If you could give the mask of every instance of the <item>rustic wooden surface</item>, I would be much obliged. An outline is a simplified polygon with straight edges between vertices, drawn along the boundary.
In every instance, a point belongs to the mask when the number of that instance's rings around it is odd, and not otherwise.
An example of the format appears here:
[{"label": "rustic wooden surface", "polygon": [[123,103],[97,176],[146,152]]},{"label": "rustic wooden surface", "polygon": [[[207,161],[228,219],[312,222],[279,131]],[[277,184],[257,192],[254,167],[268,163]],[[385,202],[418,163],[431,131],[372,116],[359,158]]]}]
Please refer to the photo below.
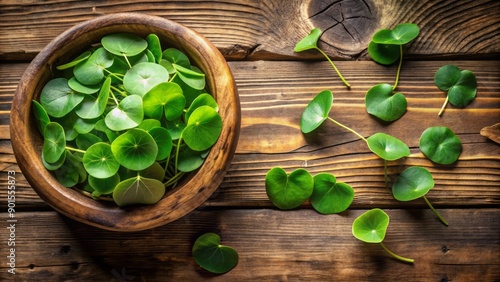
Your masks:
[{"label": "rustic wooden surface", "polygon": [[[196,280],[249,281],[500,281],[500,145],[480,134],[482,129],[500,122],[500,1],[392,1],[388,0],[340,1],[148,1],[27,1],[1,0],[0,7],[0,220],[0,281],[121,281],[191,281]],[[140,12],[166,17],[199,31],[213,42],[230,62],[240,95],[242,111],[242,127],[238,147],[230,169],[219,189],[203,206],[172,224],[142,232],[119,233],[100,230],[68,219],[55,212],[39,198],[22,176],[12,152],[9,136],[9,114],[11,100],[20,77],[30,61],[52,38],[76,23],[104,14],[128,11]],[[311,98],[323,89],[331,89],[335,96],[332,117],[367,136],[382,131],[400,138],[410,146],[412,155],[404,160],[388,163],[391,179],[409,165],[422,165],[433,173],[437,184],[427,197],[449,222],[449,227],[443,226],[421,200],[397,202],[385,187],[382,173],[383,164],[352,134],[332,125],[324,125],[316,134],[302,135],[298,126],[300,113]],[[289,170],[305,166],[313,174],[324,171],[332,173],[355,188],[355,199],[351,209],[339,215],[319,215],[307,203],[295,211],[278,211],[267,199],[264,186],[264,176],[273,166],[281,166]],[[414,22],[422,28],[419,37],[407,46],[398,90],[406,94],[409,106],[408,111],[400,120],[390,124],[383,124],[369,116],[364,109],[364,93],[376,83],[393,83],[396,66],[380,66],[370,60],[366,47],[374,30],[384,27],[392,27],[401,22]],[[436,115],[446,96],[433,85],[433,75],[440,66],[452,63],[475,72],[478,80],[478,97],[464,109],[449,107],[441,118]],[[237,268],[224,275],[212,275],[196,266],[189,252],[194,240],[204,232],[218,232],[225,244],[234,246],[241,256]],[[426,127],[443,124],[453,129],[463,142],[464,150],[457,164],[450,167],[432,164],[418,150],[418,138]],[[385,244],[397,253],[416,259],[415,265],[404,264],[390,258],[378,245],[369,245],[356,240],[351,234],[351,222],[361,213],[375,207],[384,208],[391,218]],[[7,171],[16,171],[16,276],[7,273]],[[327,29],[319,44],[333,59],[353,88],[347,90],[327,63],[315,52],[293,53],[294,44],[314,26]]]}]

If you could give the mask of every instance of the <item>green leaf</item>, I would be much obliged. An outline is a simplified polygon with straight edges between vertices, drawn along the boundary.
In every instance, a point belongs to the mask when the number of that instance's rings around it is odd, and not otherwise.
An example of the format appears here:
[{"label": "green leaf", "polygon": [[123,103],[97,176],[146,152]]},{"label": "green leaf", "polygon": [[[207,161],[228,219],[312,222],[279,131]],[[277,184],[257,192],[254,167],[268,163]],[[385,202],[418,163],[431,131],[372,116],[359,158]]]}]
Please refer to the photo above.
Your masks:
[{"label": "green leaf", "polygon": [[217,140],[222,130],[222,120],[220,115],[210,106],[201,106],[194,111],[190,116],[186,127],[182,132],[182,137],[186,144],[192,149],[198,151],[202,151],[211,147]]},{"label": "green leaf", "polygon": [[431,174],[426,168],[415,166],[408,168],[401,173],[394,183],[392,188],[392,192],[395,199],[399,201],[410,201],[421,197],[428,193],[434,186],[434,182],[433,178]]},{"label": "green leaf", "polygon": [[111,194],[119,183],[120,182],[120,178],[118,174],[115,174],[108,178],[98,178],[94,177],[91,175],[89,175],[88,180],[89,183],[92,188],[100,194]]},{"label": "green leaf", "polygon": [[102,46],[109,52],[116,55],[123,56],[133,56],[137,55],[145,50],[148,46],[147,41],[136,35],[131,33],[115,33],[113,34],[107,35],[102,38],[101,41]]},{"label": "green leaf", "polygon": [[80,118],[87,119],[92,119],[100,117],[104,113],[109,97],[110,88],[111,82],[111,77],[108,77],[104,82],[100,90],[97,98],[87,95],[84,99],[79,105],[76,109],[76,113]]},{"label": "green leaf", "polygon": [[387,65],[393,64],[395,62],[400,58],[401,54],[400,49],[398,45],[386,44],[378,44],[372,41],[368,44],[368,52],[372,59],[376,62],[380,64]]},{"label": "green leaf", "polygon": [[286,210],[295,208],[299,206],[307,200],[312,195],[314,184],[312,176],[305,169],[298,169],[288,174],[280,167],[275,167],[266,174],[265,183],[267,196],[276,207]]},{"label": "green leaf", "polygon": [[94,144],[87,149],[82,159],[83,165],[88,173],[92,176],[96,178],[107,178],[111,177],[118,172],[120,165],[115,157],[112,152],[111,146],[106,143],[100,142]]},{"label": "green leaf", "polygon": [[80,174],[81,170],[81,163],[76,162],[72,154],[68,152],[64,162],[61,167],[54,171],[55,176],[59,183],[66,187],[72,187],[81,182],[82,175]]},{"label": "green leaf", "polygon": [[161,123],[160,120],[154,119],[144,119],[138,126],[138,128],[142,129],[146,131],[148,131],[152,129],[157,127],[161,127]]},{"label": "green leaf", "polygon": [[161,44],[159,38],[156,34],[149,34],[146,39],[146,40],[148,44],[148,50],[150,51],[154,58],[156,63],[158,63],[161,61],[162,57],[162,53]]},{"label": "green leaf", "polygon": [[143,102],[144,114],[152,118],[161,119],[164,113],[167,120],[174,120],[180,117],[184,110],[186,102],[185,98],[183,95],[183,91],[178,84],[171,82],[163,82],[154,87],[143,96]]},{"label": "green leaf", "polygon": [[115,188],[113,192],[113,199],[118,206],[124,206],[138,204],[153,204],[158,202],[162,198],[165,193],[165,186],[160,180],[146,178],[138,176],[133,178],[127,179],[119,183]]},{"label": "green leaf", "polygon": [[186,127],[186,124],[180,119],[173,121],[168,121],[165,123],[165,127],[169,132],[173,140],[175,140],[179,139],[183,131]]},{"label": "green leaf", "polygon": [[45,127],[50,121],[50,119],[46,111],[40,103],[35,100],[32,100],[32,111],[35,118],[36,124],[39,131],[43,136],[44,134]]},{"label": "green leaf", "polygon": [[75,141],[77,145],[78,149],[86,151],[84,150],[86,150],[95,143],[102,142],[102,139],[98,136],[94,134],[90,133],[86,133],[88,134],[81,134],[77,136]]},{"label": "green leaf", "polygon": [[309,133],[316,129],[327,119],[333,102],[333,96],[332,92],[328,90],[324,90],[317,95],[306,107],[301,116],[300,121],[300,128],[303,133]]},{"label": "green leaf", "polygon": [[142,121],[144,117],[143,107],[143,103],[141,97],[136,95],[129,95],[122,100],[117,107],[112,110],[106,115],[105,120],[106,125],[110,130],[120,131],[132,128],[138,126]]},{"label": "green leaf", "polygon": [[352,225],[352,233],[357,239],[367,243],[380,243],[384,240],[386,233],[387,228],[389,224],[389,217],[382,209],[375,208],[364,213],[355,219]]},{"label": "green leaf", "polygon": [[354,192],[353,188],[345,183],[337,182],[335,177],[333,175],[326,173],[321,173],[313,176],[314,188],[310,200],[311,204],[315,210],[323,214],[330,214],[339,213],[346,210],[351,204],[354,198]]},{"label": "green leaf", "polygon": [[75,66],[81,62],[85,60],[91,56],[91,52],[90,51],[86,51],[77,57],[72,61],[68,63],[61,65],[57,66],[56,68],[59,70],[63,70],[68,69]]},{"label": "green leaf", "polygon": [[143,170],[139,171],[139,175],[144,178],[156,179],[157,180],[162,181],[165,177],[165,170],[157,161],[147,168]]},{"label": "green leaf", "polygon": [[228,272],[238,264],[238,253],[231,247],[222,245],[220,242],[220,236],[214,233],[207,233],[200,236],[195,242],[192,249],[192,255],[197,263],[203,268],[211,272],[220,274]]},{"label": "green leaf", "polygon": [[450,128],[443,126],[428,127],[422,134],[419,141],[419,146],[423,154],[435,163],[447,165],[456,162],[462,151],[462,145],[460,140]]},{"label": "green leaf", "polygon": [[84,99],[85,95],[73,91],[68,85],[68,80],[64,78],[56,78],[49,81],[44,87],[41,92],[40,97],[40,103],[46,111],[48,115],[55,117],[62,117],[70,112]]},{"label": "green leaf", "polygon": [[167,129],[162,127],[155,127],[157,128],[153,128],[148,131],[156,143],[158,147],[158,153],[156,157],[156,160],[163,160],[167,158],[169,156],[172,149],[173,144],[172,143],[172,139]]},{"label": "green leaf", "polygon": [[91,86],[100,83],[104,77],[104,69],[111,67],[113,65],[114,59],[113,55],[108,52],[102,47],[96,50],[86,61],[78,65],[73,69],[73,73],[76,79],[82,84]]},{"label": "green leaf", "polygon": [[178,170],[184,172],[189,172],[193,171],[197,169],[203,164],[205,159],[203,157],[206,152],[195,151],[186,146],[180,150],[179,155],[177,166]]},{"label": "green leaf", "polygon": [[125,167],[132,170],[137,170],[137,171],[145,169],[154,163],[158,154],[158,147],[152,136],[147,132],[141,129],[133,128],[118,137],[112,142],[111,147],[113,154],[119,163]]},{"label": "green leaf", "polygon": [[210,94],[204,93],[194,99],[194,100],[189,107],[185,115],[185,119],[188,120],[192,112],[199,107],[204,106],[209,106],[213,108],[217,111],[219,110],[218,105],[214,98]]},{"label": "green leaf", "polygon": [[99,119],[83,119],[79,117],[77,117],[75,121],[73,129],[79,134],[86,134],[93,130],[95,126],[95,125]]},{"label": "green leaf", "polygon": [[461,71],[457,66],[453,65],[444,65],[437,70],[435,74],[434,79],[435,84],[439,89],[443,91],[447,91],[456,84],[459,80],[461,75]]},{"label": "green leaf", "polygon": [[294,48],[294,52],[301,52],[307,50],[313,49],[317,49],[317,42],[322,34],[321,30],[317,28],[313,28],[307,36],[302,39],[296,44]]},{"label": "green leaf", "polygon": [[177,49],[173,48],[167,48],[162,54],[162,58],[163,58],[172,64],[176,64],[182,66],[186,68],[190,68],[190,61],[189,59],[184,53]]},{"label": "green leaf", "polygon": [[447,92],[447,100],[453,105],[459,107],[464,107],[471,103],[475,99],[477,91],[477,82],[475,74],[468,70],[461,70],[454,65],[445,65],[438,69],[434,77],[434,84],[441,90]]},{"label": "green leaf", "polygon": [[186,68],[180,65],[178,65],[174,63],[173,66],[176,70],[179,77],[184,82],[191,87],[198,90],[201,90],[205,88],[205,74],[200,72],[195,71],[189,68]]},{"label": "green leaf", "polygon": [[43,151],[42,152],[41,156],[44,167],[48,170],[54,171],[58,169],[63,165],[66,160],[66,158],[67,150],[65,150],[58,160],[56,162],[48,163],[45,159],[45,157]]},{"label": "green leaf", "polygon": [[405,97],[402,93],[398,93],[392,94],[392,86],[388,84],[377,84],[368,90],[366,94],[365,99],[366,108],[368,113],[375,116],[381,120],[390,122],[399,119],[406,111],[407,105],[407,101]]},{"label": "green leaf", "polygon": [[391,136],[384,133],[377,133],[367,138],[367,143],[370,150],[383,159],[389,161],[396,160],[400,158],[405,157],[410,155],[410,151],[407,145],[402,141],[396,138]]},{"label": "green leaf", "polygon": [[54,163],[58,161],[65,150],[66,144],[66,140],[64,131],[63,127],[59,124],[55,122],[49,122],[46,126],[44,132],[44,140],[42,150],[44,157],[46,162],[50,163]]},{"label": "green leaf", "polygon": [[89,85],[89,86],[81,84],[75,77],[73,77],[68,80],[68,86],[73,90],[80,93],[85,94],[93,94],[99,91],[101,85],[98,84],[94,85]]},{"label": "green leaf", "polygon": [[128,93],[138,95],[142,97],[154,87],[159,84],[163,82],[167,82],[169,78],[168,72],[165,68],[160,65],[153,63],[147,62],[143,62],[135,65],[126,73],[123,79],[123,85]]},{"label": "green leaf", "polygon": [[419,28],[416,24],[410,23],[404,23],[398,25],[393,29],[383,29],[376,32],[372,37],[372,41],[379,44],[387,44],[402,45],[406,44],[417,37],[419,34]]}]

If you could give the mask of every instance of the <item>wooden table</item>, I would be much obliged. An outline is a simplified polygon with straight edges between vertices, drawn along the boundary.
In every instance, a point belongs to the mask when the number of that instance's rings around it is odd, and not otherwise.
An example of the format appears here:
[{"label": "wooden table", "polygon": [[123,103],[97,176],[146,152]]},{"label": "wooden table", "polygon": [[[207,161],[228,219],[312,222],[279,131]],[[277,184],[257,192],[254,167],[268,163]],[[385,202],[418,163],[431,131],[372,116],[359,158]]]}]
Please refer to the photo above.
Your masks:
[{"label": "wooden table", "polygon": [[[500,1],[398,1],[376,0],[351,1],[281,0],[249,1],[33,1],[2,0],[0,6],[0,208],[0,281],[197,281],[201,280],[240,281],[500,281],[500,145],[480,134],[481,129],[500,122]],[[31,59],[53,38],[76,23],[104,14],[127,11],[140,12],[165,17],[197,30],[211,40],[226,57],[235,77],[241,101],[242,123],[240,139],[231,167],[219,189],[203,206],[173,223],[144,232],[122,233],[99,230],[61,216],[39,198],[24,178],[16,163],[9,138],[9,112],[16,85]],[[422,199],[398,203],[384,186],[383,165],[355,135],[333,125],[325,125],[315,134],[304,136],[299,129],[299,117],[306,104],[319,92],[326,89],[333,90],[336,99],[330,116],[366,136],[383,131],[405,141],[411,148],[411,157],[388,164],[391,180],[407,166],[418,165],[429,168],[437,184],[426,196],[449,222],[448,228],[438,221]],[[355,198],[350,210],[336,215],[320,215],[307,203],[293,211],[280,211],[267,198],[264,185],[265,174],[275,165],[290,170],[306,167],[310,173],[329,172],[355,189]],[[393,83],[397,66],[381,66],[372,61],[367,53],[367,45],[376,29],[393,27],[405,21],[419,24],[422,33],[406,47],[398,89],[408,98],[408,112],[399,120],[389,124],[382,123],[366,114],[363,95],[376,83]],[[447,63],[476,72],[478,83],[478,97],[463,110],[449,106],[441,118],[437,114],[446,96],[433,83],[434,72]],[[213,275],[197,266],[190,254],[196,237],[206,232],[217,232],[225,243],[239,251],[240,261],[236,268],[224,275]],[[418,147],[419,137],[426,128],[439,125],[449,126],[463,142],[463,152],[454,166],[436,165],[423,156]],[[392,219],[384,243],[396,253],[416,259],[413,265],[394,261],[378,244],[367,244],[357,240],[351,234],[352,221],[366,210],[379,207],[385,210]],[[353,88],[347,90],[326,61],[317,52],[293,53],[293,46],[314,27],[326,30],[319,45],[331,56]],[[15,275],[9,274],[9,231],[7,194],[8,172],[15,172],[16,188],[15,217]]]}]

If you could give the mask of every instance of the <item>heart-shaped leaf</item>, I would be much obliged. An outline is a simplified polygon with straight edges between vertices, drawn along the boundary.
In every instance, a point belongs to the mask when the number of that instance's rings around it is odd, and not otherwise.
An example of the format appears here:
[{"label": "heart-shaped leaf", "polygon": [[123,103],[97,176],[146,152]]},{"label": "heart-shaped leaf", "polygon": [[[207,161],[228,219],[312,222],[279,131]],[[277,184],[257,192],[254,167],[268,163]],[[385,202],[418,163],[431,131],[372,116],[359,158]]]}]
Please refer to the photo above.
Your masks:
[{"label": "heart-shaped leaf", "polygon": [[393,29],[383,29],[376,32],[372,37],[372,41],[379,44],[385,44],[402,45],[406,44],[415,38],[419,35],[419,28],[416,24],[410,23],[404,23],[398,25]]},{"label": "heart-shaped leaf", "polygon": [[426,168],[415,166],[408,168],[401,173],[394,183],[392,188],[392,192],[395,199],[399,201],[410,201],[421,197],[428,193],[434,186],[434,182],[433,178],[431,174]]},{"label": "heart-shaped leaf", "polygon": [[400,48],[398,45],[386,44],[379,44],[371,41],[368,46],[368,52],[372,59],[376,62],[380,64],[387,65],[393,64],[395,62],[399,59],[401,55]]},{"label": "heart-shaped leaf", "polygon": [[310,133],[321,125],[327,118],[332,106],[333,100],[333,96],[332,92],[328,90],[324,90],[317,95],[306,107],[301,116],[300,121],[300,128],[303,133]]},{"label": "heart-shaped leaf", "polygon": [[158,154],[158,147],[152,136],[147,132],[141,129],[133,128],[122,134],[113,141],[111,145],[111,149],[115,157],[120,164],[129,169],[138,171],[145,169],[154,163]]},{"label": "heart-shaped leaf", "polygon": [[165,68],[160,65],[153,63],[147,62],[143,62],[135,65],[126,73],[123,79],[123,85],[126,90],[131,94],[138,95],[142,97],[154,87],[159,84],[163,82],[167,82],[169,78],[168,72]]},{"label": "heart-shaped leaf", "polygon": [[87,149],[82,159],[82,161],[86,171],[92,176],[96,178],[107,178],[111,177],[118,172],[120,165],[115,157],[112,152],[111,146],[108,144],[103,142],[99,142],[94,144]]},{"label": "heart-shaped leaf", "polygon": [[118,206],[124,206],[138,204],[153,204],[157,202],[162,198],[165,193],[165,187],[163,183],[159,180],[153,179],[137,176],[123,181],[118,184],[115,188],[113,192],[113,199]]},{"label": "heart-shaped leaf", "polygon": [[144,117],[143,107],[143,103],[141,97],[136,95],[129,95],[122,100],[117,107],[112,110],[106,115],[105,120],[106,125],[110,130],[120,131],[132,128],[138,126],[142,121]]},{"label": "heart-shaped leaf", "polygon": [[296,44],[294,48],[294,52],[301,52],[307,50],[313,49],[317,49],[317,43],[322,33],[320,29],[316,28],[313,28],[307,36],[302,39]]},{"label": "heart-shaped leaf", "polygon": [[35,118],[37,127],[39,131],[43,136],[44,134],[45,127],[50,121],[50,119],[46,111],[43,107],[38,101],[34,100],[32,100],[32,111]]},{"label": "heart-shaped leaf", "polygon": [[144,114],[155,119],[161,119],[164,113],[167,120],[174,120],[180,117],[184,110],[186,102],[182,88],[178,84],[171,82],[164,82],[155,86],[143,96],[144,110]]},{"label": "heart-shaped leaf", "polygon": [[402,141],[396,138],[391,136],[384,133],[377,133],[367,138],[367,143],[370,150],[377,155],[383,159],[389,161],[396,160],[400,158],[405,157],[410,155],[410,151],[408,146]]},{"label": "heart-shaped leaf", "polygon": [[210,272],[220,274],[228,272],[238,264],[238,253],[231,247],[222,245],[220,242],[220,236],[214,233],[205,233],[199,237],[195,242],[192,249],[192,255],[195,261],[203,268]]},{"label": "heart-shaped leaf", "polygon": [[298,169],[288,174],[280,167],[275,167],[266,174],[265,182],[266,192],[268,197],[275,206],[281,209],[286,210],[295,208],[299,206],[307,200],[312,195],[314,184],[312,176],[305,169]]},{"label": "heart-shaped leaf", "polygon": [[46,111],[49,116],[56,117],[63,117],[75,108],[84,99],[85,95],[73,91],[68,85],[68,80],[64,78],[56,78],[49,81],[44,87],[41,92],[40,97],[40,103]]},{"label": "heart-shaped leaf", "polygon": [[92,119],[100,117],[104,113],[108,101],[111,82],[111,77],[108,77],[104,82],[100,90],[97,98],[89,95],[86,95],[83,101],[79,105],[76,110],[76,114],[81,118],[86,119]]},{"label": "heart-shaped leaf", "polygon": [[109,52],[116,55],[123,56],[134,56],[144,51],[148,46],[147,41],[140,37],[134,34],[130,33],[115,33],[113,34],[107,35],[102,38],[101,41],[102,46]]},{"label": "heart-shaped leaf", "polygon": [[443,126],[428,127],[422,134],[419,141],[419,146],[423,154],[435,163],[447,165],[456,162],[462,151],[462,145],[460,140],[450,128]]},{"label": "heart-shaped leaf", "polygon": [[182,137],[186,144],[192,149],[196,151],[202,151],[211,147],[217,140],[222,130],[222,121],[221,117],[216,110],[209,106],[201,106],[194,111],[190,116],[186,126],[182,132]]},{"label": "heart-shaped leaf", "polygon": [[468,70],[460,70],[456,65],[445,65],[438,69],[434,78],[434,82],[439,89],[447,92],[447,96],[451,104],[458,107],[464,107],[471,103],[476,96],[477,90],[477,82],[475,74]]},{"label": "heart-shaped leaf", "polygon": [[392,86],[388,84],[377,84],[368,90],[366,94],[365,99],[366,108],[368,113],[375,116],[380,119],[384,121],[394,121],[400,118],[406,111],[407,105],[407,101],[405,97],[402,93],[398,93],[392,94]]},{"label": "heart-shaped leaf", "polygon": [[375,208],[364,213],[355,219],[352,225],[352,233],[357,239],[367,243],[380,243],[384,240],[386,233],[387,228],[389,224],[389,217],[382,209]]},{"label": "heart-shaped leaf", "polygon": [[82,84],[90,86],[95,85],[101,82],[104,77],[104,69],[111,67],[113,65],[114,59],[113,55],[108,52],[102,47],[96,50],[86,61],[78,65],[73,69],[73,73],[76,79]]},{"label": "heart-shaped leaf", "polygon": [[314,184],[313,192],[310,198],[310,201],[315,210],[323,214],[328,214],[339,213],[346,210],[351,204],[354,198],[354,192],[353,188],[345,183],[337,182],[335,177],[333,175],[326,173],[321,173],[313,176]]},{"label": "heart-shaped leaf", "polygon": [[186,84],[195,89],[200,90],[204,89],[205,87],[205,75],[204,73],[195,71],[190,68],[187,68],[180,65],[174,64],[172,64],[174,68],[175,68],[180,79],[186,83]]},{"label": "heart-shaped leaf", "polygon": [[44,157],[45,161],[49,163],[54,163],[58,161],[65,150],[66,144],[66,140],[64,130],[62,126],[58,123],[54,122],[49,122],[46,126],[44,132],[44,140],[42,150]]}]

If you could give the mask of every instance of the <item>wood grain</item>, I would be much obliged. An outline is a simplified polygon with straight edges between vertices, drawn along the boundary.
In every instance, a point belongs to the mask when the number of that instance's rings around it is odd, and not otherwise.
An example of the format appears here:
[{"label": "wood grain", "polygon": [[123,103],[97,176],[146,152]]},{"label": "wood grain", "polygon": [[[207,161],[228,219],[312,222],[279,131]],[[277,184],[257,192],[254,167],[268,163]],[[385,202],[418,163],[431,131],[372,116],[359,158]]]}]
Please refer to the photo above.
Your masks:
[{"label": "wood grain", "polygon": [[[310,210],[279,211],[270,209],[241,210],[237,209],[213,210],[205,209],[195,211],[171,224],[144,232],[120,233],[101,230],[64,218],[54,212],[25,212],[19,215],[16,231],[16,279],[27,281],[65,281],[70,280],[89,281],[93,280],[108,281],[114,278],[113,270],[121,274],[122,269],[136,281],[196,281],[207,279],[218,281],[363,281],[386,280],[396,276],[398,281],[470,281],[481,276],[481,281],[497,281],[500,277],[500,258],[499,253],[500,235],[499,209],[484,209],[480,211],[467,209],[440,209],[440,213],[451,223],[448,227],[443,226],[429,210],[385,210],[391,219],[384,243],[391,250],[401,255],[416,259],[413,266],[392,259],[378,244],[366,244],[355,239],[351,233],[352,220],[366,210],[353,210],[339,215],[325,216]],[[206,232],[217,232],[221,237],[221,243],[234,247],[238,251],[240,259],[239,264],[230,272],[221,276],[212,275],[198,267],[191,256],[191,248],[196,238]],[[0,280],[11,279],[3,264],[0,268]],[[0,236],[6,239],[8,230],[1,227]]]},{"label": "wood grain", "polygon": [[[396,202],[385,187],[383,175],[383,162],[368,150],[366,144],[354,135],[332,124],[325,124],[317,132],[307,135],[301,134],[299,127],[300,114],[307,103],[321,90],[332,89],[335,96],[331,117],[353,128],[366,137],[377,132],[385,132],[403,140],[410,146],[412,154],[410,158],[389,163],[389,173],[392,180],[404,169],[411,165],[424,166],[432,172],[437,185],[428,195],[430,201],[438,206],[457,206],[500,205],[500,146],[480,134],[481,128],[498,122],[500,115],[500,65],[498,61],[409,61],[404,63],[398,89],[406,95],[409,105],[408,112],[399,120],[390,124],[381,123],[367,114],[364,107],[364,94],[370,87],[380,82],[393,83],[395,67],[386,67],[370,62],[338,62],[338,66],[352,85],[351,90],[347,90],[326,62],[285,62],[257,61],[252,62],[229,62],[239,91],[242,110],[242,126],[237,148],[231,166],[220,187],[206,204],[210,206],[248,206],[271,207],[263,186],[265,175],[270,168],[280,165],[289,171],[301,167],[307,167],[312,174],[326,171],[334,174],[340,180],[353,186],[357,190],[353,208],[365,208],[375,203],[382,207],[426,207],[425,202],[418,200],[407,203]],[[449,106],[441,118],[436,116],[446,96],[433,83],[433,75],[441,65],[453,63],[464,69],[469,69],[477,74],[479,93],[473,103],[462,110]],[[462,140],[464,149],[458,163],[453,166],[435,165],[424,157],[418,148],[419,137],[426,127],[444,125],[450,127]],[[37,197],[20,173],[13,156],[9,140],[2,140],[0,156],[5,171],[15,169],[18,173],[19,207],[29,209],[47,207]],[[9,68],[0,66],[0,85],[5,85],[5,102],[10,103],[17,78],[26,69],[27,64],[9,64]],[[0,202],[4,201],[6,191],[0,190]],[[8,120],[8,113],[0,115],[1,120]]]},{"label": "wood grain", "polygon": [[229,60],[253,59],[321,58],[317,52],[293,53],[293,46],[315,26],[326,31],[319,45],[334,58],[346,60],[359,59],[364,60],[368,59],[366,48],[374,31],[380,28],[392,28],[402,22],[413,22],[419,25],[421,32],[418,38],[407,46],[406,55],[415,58],[449,57],[454,58],[464,53],[474,57],[492,58],[500,54],[500,20],[498,13],[500,2],[488,0],[442,1],[438,0],[416,1],[370,0],[359,1],[349,0],[333,1],[299,0],[283,1],[279,0],[261,1],[154,1],[97,1],[90,4],[85,2],[77,3],[68,0],[58,1],[28,1],[4,0],[0,5],[0,60],[31,59],[54,37],[77,23],[105,14],[120,12],[140,12],[165,17],[195,29],[212,41]]}]

